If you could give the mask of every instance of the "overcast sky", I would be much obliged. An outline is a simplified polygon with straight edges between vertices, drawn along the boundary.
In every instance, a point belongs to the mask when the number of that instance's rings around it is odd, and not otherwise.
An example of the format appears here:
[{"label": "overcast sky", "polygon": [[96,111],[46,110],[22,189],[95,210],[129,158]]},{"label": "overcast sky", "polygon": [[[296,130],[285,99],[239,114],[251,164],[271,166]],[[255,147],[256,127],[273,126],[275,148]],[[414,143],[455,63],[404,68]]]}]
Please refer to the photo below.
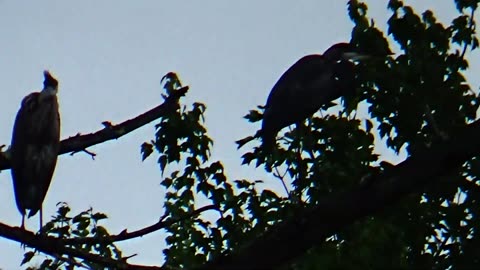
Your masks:
[{"label": "overcast sky", "polygon": [[[30,92],[42,89],[43,69],[49,69],[60,81],[59,98],[62,123],[61,136],[65,138],[79,133],[90,133],[102,128],[101,122],[110,121],[115,124],[136,116],[162,102],[159,80],[166,72],[173,71],[178,73],[183,83],[192,87],[183,102],[187,104],[197,101],[207,104],[206,122],[209,133],[215,142],[213,160],[222,160],[231,179],[263,179],[272,186],[275,180],[265,175],[261,168],[241,166],[241,152],[237,151],[234,141],[254,133],[258,126],[246,122],[242,116],[257,105],[263,105],[272,86],[283,72],[298,59],[306,54],[320,53],[334,43],[349,40],[352,24],[347,16],[346,1],[331,0],[327,1],[188,1],[76,1],[14,1],[2,0],[0,4],[0,70],[2,85],[0,96],[1,115],[0,144],[10,144],[13,122],[22,98]],[[94,162],[87,154],[64,155],[59,158],[54,179],[44,202],[44,221],[48,221],[55,211],[57,202],[66,201],[76,213],[90,207],[108,214],[107,228],[115,235],[124,229],[135,230],[157,222],[163,212],[162,207],[164,193],[159,185],[161,177],[154,157],[141,163],[140,144],[153,138],[155,128],[150,124],[124,137],[90,148],[97,156]],[[119,244],[125,255],[139,254],[128,261],[141,264],[162,264],[163,233],[158,232]],[[16,226],[20,224],[21,217],[16,208],[9,170],[0,173],[0,222]],[[20,244],[0,238],[0,269],[17,269],[23,254]],[[426,8],[434,9],[439,17],[448,24],[455,14],[453,1],[418,0],[423,4],[415,6],[422,10]],[[376,21],[376,25],[385,28],[387,18],[386,1],[371,0],[369,13]],[[38,215],[27,221],[27,228],[36,230],[38,226]],[[478,70],[478,57],[475,52],[470,58],[473,71]],[[387,158],[396,162],[401,160],[388,153]],[[474,89],[478,86],[478,81],[471,81]],[[383,149],[376,149],[379,153],[386,154]]]}]

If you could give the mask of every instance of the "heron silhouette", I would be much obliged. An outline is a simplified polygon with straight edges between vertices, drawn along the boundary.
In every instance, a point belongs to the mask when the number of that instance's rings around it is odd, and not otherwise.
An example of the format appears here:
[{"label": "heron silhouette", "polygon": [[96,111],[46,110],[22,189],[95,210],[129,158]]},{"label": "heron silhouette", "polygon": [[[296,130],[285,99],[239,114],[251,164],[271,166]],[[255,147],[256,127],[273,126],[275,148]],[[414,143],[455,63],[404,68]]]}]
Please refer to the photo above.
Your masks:
[{"label": "heron silhouette", "polygon": [[275,143],[277,133],[283,128],[295,123],[299,125],[302,121],[311,116],[322,107],[329,104],[334,100],[349,93],[354,91],[356,87],[355,78],[355,64],[351,61],[361,60],[369,57],[370,55],[363,53],[351,43],[337,43],[325,51],[323,55],[317,54],[308,55],[303,57],[299,60],[284,73],[273,87],[267,99],[264,112],[260,134],[264,148],[268,149],[272,149]]},{"label": "heron silhouette", "polygon": [[21,227],[24,228],[25,216],[28,210],[28,217],[32,217],[40,210],[40,229],[43,225],[42,214],[42,205],[50,185],[56,164],[60,145],[60,121],[57,98],[58,82],[48,71],[44,71],[44,86],[42,91],[29,94],[23,99],[15,120],[11,145],[11,171],[17,207],[22,216],[22,220]]}]

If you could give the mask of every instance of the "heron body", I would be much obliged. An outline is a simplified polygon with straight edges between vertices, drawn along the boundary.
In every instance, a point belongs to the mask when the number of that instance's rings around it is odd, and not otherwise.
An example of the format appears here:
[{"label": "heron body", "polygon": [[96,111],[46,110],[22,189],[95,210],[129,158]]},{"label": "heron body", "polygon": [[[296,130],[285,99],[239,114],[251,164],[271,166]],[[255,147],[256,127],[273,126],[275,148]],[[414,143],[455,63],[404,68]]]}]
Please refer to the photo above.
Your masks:
[{"label": "heron body", "polygon": [[[56,95],[58,88],[58,81],[45,71],[44,89],[40,92],[35,92],[28,95],[24,98],[15,120],[11,145],[11,170],[17,207],[22,216],[22,228],[26,210],[29,210],[28,217],[34,216],[41,208],[49,187],[56,165],[60,144],[60,119],[58,109],[58,103]],[[42,223],[42,218],[40,215],[40,223]]]},{"label": "heron body", "polygon": [[316,112],[323,106],[355,89],[355,76],[354,72],[355,64],[349,60],[362,55],[357,52],[355,47],[348,43],[338,43],[329,48],[323,55],[314,54],[305,56],[299,60],[284,73],[273,87],[268,97],[265,108],[262,124],[261,135],[264,146],[268,148],[273,146],[277,133],[283,128],[295,123],[299,123],[312,115]]}]

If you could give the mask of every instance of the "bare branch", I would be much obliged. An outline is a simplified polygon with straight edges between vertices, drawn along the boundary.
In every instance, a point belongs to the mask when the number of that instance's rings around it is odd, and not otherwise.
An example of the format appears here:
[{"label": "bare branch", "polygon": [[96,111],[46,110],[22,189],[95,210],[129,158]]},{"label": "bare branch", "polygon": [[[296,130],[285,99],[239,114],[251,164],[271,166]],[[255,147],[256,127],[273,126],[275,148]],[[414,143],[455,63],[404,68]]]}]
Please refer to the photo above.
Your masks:
[{"label": "bare branch", "polygon": [[83,150],[72,152],[69,154],[72,156],[79,152],[84,152],[89,155],[91,156],[92,160],[95,160],[96,153],[90,151],[86,149],[83,149]]},{"label": "bare branch", "polygon": [[281,182],[284,189],[286,193],[288,198],[291,199],[291,195],[289,190],[285,182],[285,180],[284,178],[287,172],[286,172],[282,175],[279,171],[277,166],[274,167],[275,173],[274,171],[273,176],[279,180]]},{"label": "bare branch", "polygon": [[129,233],[126,229],[119,233],[119,234],[108,237],[101,238],[95,237],[74,238],[70,239],[58,239],[64,245],[90,244],[103,243],[110,243],[128,240],[134,238],[140,237],[170,226],[176,223],[198,215],[205,211],[212,210],[219,210],[216,206],[212,205],[208,205],[195,210],[190,213],[188,213],[181,217],[176,218],[166,219],[162,217],[159,222],[144,228]]},{"label": "bare branch", "polygon": [[[60,151],[60,155],[65,153],[85,151],[88,152],[85,148],[102,143],[106,141],[116,139],[129,133],[134,130],[139,128],[159,118],[169,112],[178,108],[178,102],[179,98],[185,95],[189,88],[187,85],[175,91],[160,105],[134,118],[128,120],[116,125],[105,125],[104,123],[105,128],[93,133],[82,135],[78,134],[72,137],[70,137],[61,141]],[[0,153],[0,170],[10,169],[9,155],[8,151]]]}]

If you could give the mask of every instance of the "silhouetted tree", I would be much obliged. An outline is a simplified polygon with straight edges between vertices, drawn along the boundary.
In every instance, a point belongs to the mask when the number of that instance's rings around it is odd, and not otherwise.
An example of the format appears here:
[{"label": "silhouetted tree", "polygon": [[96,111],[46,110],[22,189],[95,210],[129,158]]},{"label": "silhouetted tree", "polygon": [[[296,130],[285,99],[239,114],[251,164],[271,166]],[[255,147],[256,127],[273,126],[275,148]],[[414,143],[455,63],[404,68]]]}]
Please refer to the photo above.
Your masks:
[{"label": "silhouetted tree", "polygon": [[[392,57],[360,65],[357,78],[359,86],[355,93],[342,99],[341,109],[316,114],[305,121],[306,131],[298,132],[292,127],[279,133],[279,148],[271,155],[262,154],[261,141],[253,135],[238,142],[244,152],[242,164],[263,168],[284,184],[289,196],[281,196],[273,191],[258,186],[259,181],[244,179],[227,179],[222,163],[210,159],[212,143],[203,124],[205,105],[201,103],[185,105],[178,101],[188,88],[182,86],[176,74],[170,73],[164,77],[165,101],[154,114],[146,113],[142,121],[136,118],[93,134],[75,137],[62,142],[62,153],[81,150],[91,145],[118,137],[116,131],[127,131],[158,118],[154,138],[141,146],[143,158],[156,158],[163,176],[161,184],[167,191],[164,201],[165,215],[158,223],[138,231],[111,235],[99,224],[106,215],[87,210],[73,217],[67,205],[61,203],[57,216],[42,229],[42,234],[37,235],[0,224],[0,235],[20,242],[52,256],[40,268],[71,267],[82,264],[94,268],[145,269],[462,269],[479,267],[480,238],[477,231],[479,226],[480,126],[476,115],[479,105],[478,95],[467,83],[464,73],[468,67],[467,52],[478,48],[473,15],[479,1],[455,0],[458,16],[448,25],[438,21],[431,10],[419,13],[401,1],[388,0],[388,8],[392,14],[387,23],[390,42],[367,15],[367,4],[352,0],[348,4],[348,13],[354,24],[351,41],[365,48],[390,45],[398,50]],[[113,243],[147,234],[158,229],[167,230],[164,267],[132,266]],[[397,165],[390,164],[374,152],[374,136],[384,139],[380,142],[397,153],[404,151],[408,159]],[[263,109],[259,108],[250,111],[245,118],[252,123],[262,120]],[[198,214],[208,210],[216,210],[218,219],[208,219]],[[8,168],[8,157],[1,157],[0,168]],[[25,263],[35,254],[32,249],[26,253]]]}]

